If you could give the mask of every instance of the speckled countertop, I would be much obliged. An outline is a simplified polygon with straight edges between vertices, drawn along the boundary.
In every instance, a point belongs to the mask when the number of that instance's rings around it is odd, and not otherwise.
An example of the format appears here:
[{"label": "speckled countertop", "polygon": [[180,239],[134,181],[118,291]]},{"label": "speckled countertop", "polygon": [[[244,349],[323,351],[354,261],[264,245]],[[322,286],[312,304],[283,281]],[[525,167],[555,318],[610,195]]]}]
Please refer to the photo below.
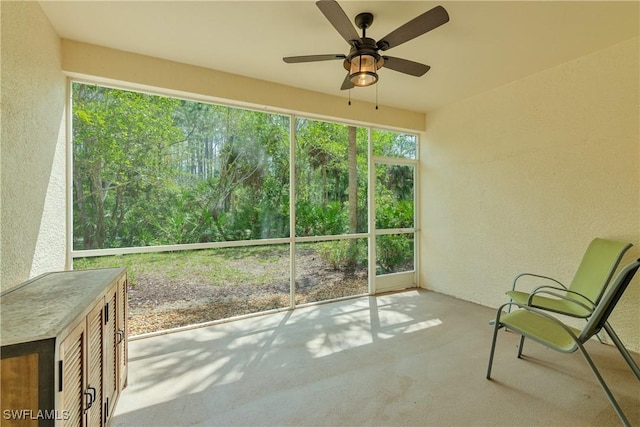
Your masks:
[{"label": "speckled countertop", "polygon": [[57,336],[73,321],[89,311],[98,299],[120,275],[125,270],[121,268],[108,268],[106,269],[70,271],[46,273],[5,292],[0,297],[0,342],[2,346],[53,338]]}]

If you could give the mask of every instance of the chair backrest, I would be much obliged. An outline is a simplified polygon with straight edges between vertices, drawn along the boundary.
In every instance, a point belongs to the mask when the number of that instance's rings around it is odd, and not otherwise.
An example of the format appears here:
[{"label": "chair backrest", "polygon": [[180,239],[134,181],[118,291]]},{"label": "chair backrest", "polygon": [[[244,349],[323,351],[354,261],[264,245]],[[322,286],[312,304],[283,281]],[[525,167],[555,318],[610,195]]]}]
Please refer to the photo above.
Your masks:
[{"label": "chair backrest", "polygon": [[582,259],[571,283],[568,288],[585,296],[596,304],[599,302],[619,263],[624,254],[633,244],[600,238],[595,238],[589,245]]},{"label": "chair backrest", "polygon": [[597,305],[593,313],[581,333],[579,338],[580,342],[584,342],[600,331],[623,294],[635,274],[640,266],[640,258],[623,268],[612,284],[608,288],[604,296]]}]

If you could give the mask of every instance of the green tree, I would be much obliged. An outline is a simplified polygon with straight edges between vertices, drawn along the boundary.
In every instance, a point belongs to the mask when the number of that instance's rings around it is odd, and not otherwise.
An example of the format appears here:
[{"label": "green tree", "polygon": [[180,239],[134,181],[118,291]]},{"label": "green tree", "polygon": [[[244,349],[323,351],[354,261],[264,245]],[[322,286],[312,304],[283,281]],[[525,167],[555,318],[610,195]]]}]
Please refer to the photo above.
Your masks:
[{"label": "green tree", "polygon": [[367,180],[367,146],[366,129],[325,122],[298,118],[296,124],[296,233],[301,236],[366,232]]},{"label": "green tree", "polygon": [[278,237],[288,236],[289,117],[228,107],[150,95],[76,83],[73,88],[74,167],[74,247],[82,249]]},{"label": "green tree", "polygon": [[167,160],[167,149],[183,139],[183,134],[173,123],[173,112],[179,101],[170,98],[156,97],[145,94],[76,83],[73,88],[73,119],[74,163],[73,183],[74,199],[74,236],[79,237],[73,246],[84,249],[120,246],[119,241],[130,245],[127,237],[137,233],[137,226],[127,230],[127,234],[122,233],[124,224],[130,215],[143,205],[145,214],[159,213],[158,201],[166,198],[171,187],[166,185],[168,177],[173,176],[172,165]]}]

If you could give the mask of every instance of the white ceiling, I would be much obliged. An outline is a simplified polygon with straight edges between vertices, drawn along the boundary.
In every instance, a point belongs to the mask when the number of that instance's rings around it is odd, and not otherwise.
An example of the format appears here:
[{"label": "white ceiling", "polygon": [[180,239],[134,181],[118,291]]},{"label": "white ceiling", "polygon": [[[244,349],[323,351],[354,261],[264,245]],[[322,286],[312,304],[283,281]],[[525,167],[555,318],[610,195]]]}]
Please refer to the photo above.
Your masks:
[{"label": "white ceiling", "polygon": [[[551,2],[419,1],[339,1],[349,18],[363,11],[374,13],[374,22],[366,35],[378,40],[409,20],[439,4],[443,5],[450,15],[450,22],[432,31],[384,53],[431,65],[431,70],[420,79],[383,68],[379,73],[378,94],[380,104],[426,112],[508,83],[639,35],[640,23],[640,2],[584,1]],[[314,54],[347,54],[348,46],[312,1],[40,1],[42,7],[60,37],[209,68],[334,95],[347,97],[348,93],[339,89],[345,74],[341,61],[295,64],[285,64],[281,57]],[[352,89],[351,99],[374,101],[377,89],[373,87]]]}]

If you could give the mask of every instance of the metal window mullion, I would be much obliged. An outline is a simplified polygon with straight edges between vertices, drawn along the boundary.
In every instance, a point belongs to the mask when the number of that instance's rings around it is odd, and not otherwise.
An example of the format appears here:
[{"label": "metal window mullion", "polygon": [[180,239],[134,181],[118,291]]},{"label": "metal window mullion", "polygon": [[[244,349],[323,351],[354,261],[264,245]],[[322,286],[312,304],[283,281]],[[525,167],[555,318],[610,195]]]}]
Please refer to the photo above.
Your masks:
[{"label": "metal window mullion", "polygon": [[206,249],[210,249],[234,247],[257,246],[280,244],[289,244],[290,238],[275,238],[273,239],[243,240],[201,243],[192,243],[169,245],[160,245],[136,247],[113,248],[84,250],[71,251],[72,258],[93,257],[111,255],[119,255],[143,253]]},{"label": "metal window mullion", "polygon": [[421,177],[420,168],[420,136],[416,134],[416,164],[414,168],[414,189],[413,187],[414,195],[414,237],[413,241],[414,245],[414,283],[416,287],[419,287],[419,272],[420,248],[419,241],[420,219],[420,175]]},{"label": "metal window mullion", "polygon": [[368,206],[368,270],[369,294],[375,294],[376,290],[375,282],[376,276],[376,267],[377,261],[376,257],[375,216],[375,166],[373,153],[372,132],[372,128],[368,126],[368,186],[367,190]]},{"label": "metal window mullion", "polygon": [[67,78],[67,89],[65,105],[67,110],[66,119],[66,133],[65,137],[66,155],[66,219],[65,223],[66,231],[66,244],[65,269],[69,270],[73,270],[73,243],[74,239],[73,230],[73,143],[73,136],[72,119],[73,115],[72,108],[73,108],[72,97],[73,92],[72,87],[73,81]]},{"label": "metal window mullion", "polygon": [[415,159],[404,158],[398,157],[374,156],[373,159],[376,164],[395,165],[408,165],[415,166],[419,162]]},{"label": "metal window mullion", "polygon": [[369,234],[367,233],[357,233],[353,234],[344,234],[332,235],[310,236],[306,236],[296,237],[296,242],[299,243],[331,241],[348,239],[352,239],[367,238]]},{"label": "metal window mullion", "polygon": [[385,235],[406,234],[413,234],[418,230],[415,228],[395,228],[393,229],[376,229],[375,234],[376,236]]},{"label": "metal window mullion", "polygon": [[290,117],[290,148],[289,153],[290,169],[289,174],[290,184],[289,199],[290,207],[289,211],[290,217],[290,230],[289,235],[290,257],[290,308],[295,310],[295,277],[296,271],[295,267],[296,261],[296,231],[295,227],[296,219],[295,213],[296,189],[295,160],[295,143],[296,137],[295,126],[297,118],[293,113]]}]

